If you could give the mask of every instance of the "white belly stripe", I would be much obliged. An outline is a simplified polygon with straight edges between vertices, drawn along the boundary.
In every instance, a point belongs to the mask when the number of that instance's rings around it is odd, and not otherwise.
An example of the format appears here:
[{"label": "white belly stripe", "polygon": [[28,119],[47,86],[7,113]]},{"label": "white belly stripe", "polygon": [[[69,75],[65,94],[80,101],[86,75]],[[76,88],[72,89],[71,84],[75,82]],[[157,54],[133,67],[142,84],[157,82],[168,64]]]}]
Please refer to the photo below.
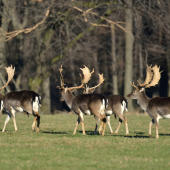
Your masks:
[{"label": "white belly stripe", "polygon": [[83,113],[86,115],[91,115],[91,114],[90,110],[87,110]]},{"label": "white belly stripe", "polygon": [[106,113],[107,114],[111,115],[112,113],[113,115],[113,111],[111,110],[107,110]]},{"label": "white belly stripe", "polygon": [[170,114],[166,115],[163,115],[163,118],[170,119]]}]

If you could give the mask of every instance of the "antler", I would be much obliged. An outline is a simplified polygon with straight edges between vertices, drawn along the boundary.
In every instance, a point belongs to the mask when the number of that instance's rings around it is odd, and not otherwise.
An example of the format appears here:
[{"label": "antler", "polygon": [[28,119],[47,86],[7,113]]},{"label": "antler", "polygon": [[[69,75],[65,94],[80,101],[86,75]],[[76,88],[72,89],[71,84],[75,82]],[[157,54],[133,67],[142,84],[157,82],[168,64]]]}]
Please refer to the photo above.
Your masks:
[{"label": "antler", "polygon": [[138,89],[138,86],[135,85],[133,81],[133,84],[130,82],[131,85],[137,89]]},{"label": "antler", "polygon": [[133,85],[131,82],[131,85],[137,89],[139,87],[143,87],[148,88],[152,86],[156,86],[154,85],[158,84],[159,81],[161,77],[161,74],[159,74],[163,71],[159,72],[160,66],[159,68],[156,64],[155,66],[151,68],[151,65],[150,68],[147,64],[147,75],[145,80],[143,84],[141,84],[138,80],[138,86],[135,86],[133,82]]},{"label": "antler", "polygon": [[84,77],[82,80],[82,76],[80,73],[81,81],[81,85],[80,86],[72,87],[68,88],[68,90],[72,90],[77,89],[84,88],[84,85],[88,83],[88,82],[91,78],[92,73],[93,75],[94,69],[93,69],[91,73],[89,69],[89,68],[85,66],[83,67],[85,68],[79,68],[82,70]]},{"label": "antler", "polygon": [[149,83],[151,84],[146,85],[145,88],[150,88],[148,87],[155,86],[157,84],[158,84],[159,81],[161,77],[161,74],[160,73],[164,71],[159,72],[160,67],[159,67],[156,65],[152,68],[153,72],[153,78],[151,82]]},{"label": "antler", "polygon": [[91,79],[91,76],[94,72],[94,68],[91,73],[89,69],[89,68],[84,65],[84,68],[79,68],[82,70],[84,77],[84,79],[82,79],[82,75],[80,73],[81,77],[80,75],[81,79],[81,83],[84,84],[82,83],[87,84],[90,79]]},{"label": "antler", "polygon": [[6,67],[8,68],[5,67],[6,70],[8,75],[8,80],[6,84],[2,87],[1,86],[0,91],[6,87],[12,79],[14,75],[15,70],[15,66],[14,68],[12,68],[12,64],[11,67]]},{"label": "antler", "polygon": [[63,69],[62,68],[62,64],[60,69],[59,67],[60,75],[61,75],[60,80],[61,86],[57,86],[57,88],[61,89],[65,89],[64,88],[65,83],[64,85],[64,79],[62,73]]},{"label": "antler", "polygon": [[99,78],[99,84],[91,88],[88,89],[91,90],[92,90],[98,87],[104,82],[105,78],[104,79],[103,74],[99,74],[98,72]]},{"label": "antler", "polygon": [[147,73],[146,78],[143,84],[141,84],[137,79],[138,85],[138,86],[142,87],[148,85],[151,81],[153,76],[152,67],[151,69],[152,64],[150,67],[147,65],[147,70],[146,71]]}]

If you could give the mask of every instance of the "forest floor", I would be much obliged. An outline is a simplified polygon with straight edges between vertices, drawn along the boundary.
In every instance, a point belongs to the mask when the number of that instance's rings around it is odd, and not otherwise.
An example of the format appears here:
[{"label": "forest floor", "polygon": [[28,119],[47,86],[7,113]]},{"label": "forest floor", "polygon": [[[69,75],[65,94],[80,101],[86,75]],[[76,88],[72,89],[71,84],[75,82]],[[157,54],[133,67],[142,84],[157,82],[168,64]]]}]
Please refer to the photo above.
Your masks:
[{"label": "forest floor", "polygon": [[[160,120],[159,133],[159,139],[155,139],[155,127],[153,124],[152,132],[153,138],[148,138],[148,131],[150,119],[149,116],[143,115],[125,115],[126,118],[127,116],[130,135],[125,136],[125,131],[124,122],[121,127],[118,134],[111,135],[107,124],[106,127],[105,137],[98,134],[94,135],[93,133],[95,125],[95,120],[93,116],[84,116],[86,135],[82,134],[81,123],[78,127],[76,136],[72,134],[74,129],[77,118],[76,114],[67,114],[45,115],[41,115],[40,133],[33,132],[31,128],[33,121],[33,116],[29,115],[29,119],[25,114],[17,114],[16,119],[18,130],[17,132],[14,131],[14,127],[12,119],[7,125],[5,133],[1,133],[6,116],[7,115],[1,115],[0,120],[0,169],[4,170],[9,169],[25,170],[29,169],[44,170],[60,169],[58,170],[71,169],[77,170],[116,169],[116,170],[123,169],[129,170],[136,169],[152,169],[156,170],[165,169],[169,170],[170,162],[170,123],[168,119]],[[111,116],[111,125],[114,131],[118,124],[118,120]]]}]

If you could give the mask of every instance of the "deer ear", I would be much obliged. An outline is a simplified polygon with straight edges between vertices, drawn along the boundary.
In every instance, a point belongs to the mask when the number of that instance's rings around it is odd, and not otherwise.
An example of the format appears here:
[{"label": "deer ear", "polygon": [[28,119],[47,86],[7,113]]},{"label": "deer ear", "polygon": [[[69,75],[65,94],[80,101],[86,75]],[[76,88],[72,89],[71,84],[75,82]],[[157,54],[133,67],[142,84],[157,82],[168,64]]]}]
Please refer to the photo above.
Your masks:
[{"label": "deer ear", "polygon": [[145,88],[141,88],[139,91],[141,92],[145,90]]}]

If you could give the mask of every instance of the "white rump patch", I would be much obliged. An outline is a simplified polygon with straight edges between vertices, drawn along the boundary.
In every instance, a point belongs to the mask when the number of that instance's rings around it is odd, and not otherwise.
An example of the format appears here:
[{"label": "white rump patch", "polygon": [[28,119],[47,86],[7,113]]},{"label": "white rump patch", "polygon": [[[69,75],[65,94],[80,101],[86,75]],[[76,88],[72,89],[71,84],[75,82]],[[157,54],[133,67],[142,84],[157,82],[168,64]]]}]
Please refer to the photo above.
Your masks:
[{"label": "white rump patch", "polygon": [[122,111],[122,115],[125,109],[127,113],[128,111],[128,110],[126,106],[126,102],[124,100],[122,103],[123,106]]},{"label": "white rump patch", "polygon": [[100,110],[101,114],[105,114],[105,100],[103,98],[102,102],[102,106],[101,104]]},{"label": "white rump patch", "polygon": [[90,110],[86,110],[84,113],[84,114],[88,115],[92,115],[91,114]]},{"label": "white rump patch", "polygon": [[36,95],[35,100],[33,103],[33,110],[37,112],[38,112],[39,105],[39,101],[37,96]]}]

